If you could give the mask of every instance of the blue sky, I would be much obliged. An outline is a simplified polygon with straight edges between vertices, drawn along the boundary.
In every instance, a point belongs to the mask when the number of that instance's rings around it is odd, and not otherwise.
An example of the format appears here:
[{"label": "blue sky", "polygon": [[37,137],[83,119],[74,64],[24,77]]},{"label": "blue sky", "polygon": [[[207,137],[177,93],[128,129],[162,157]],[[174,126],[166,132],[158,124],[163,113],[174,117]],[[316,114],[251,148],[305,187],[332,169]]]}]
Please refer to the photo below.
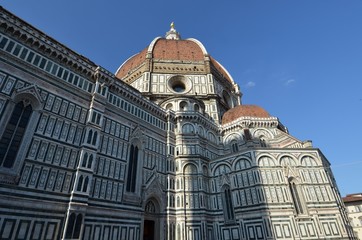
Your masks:
[{"label": "blue sky", "polygon": [[218,1],[214,0],[152,1],[122,1],[116,0],[100,1],[90,0],[86,1],[4,0],[0,4],[5,8],[50,36],[96,63],[113,72],[130,56],[142,50],[157,36],[164,36],[172,20],[183,38],[195,38],[201,41],[211,55],[223,64],[240,86],[243,95],[242,102],[246,104],[255,104],[263,107],[272,115],[277,117],[288,127],[290,134],[302,140],[312,140],[314,146],[320,148],[331,163],[341,194],[362,192],[362,139],[362,0],[305,0],[301,1],[281,0],[234,0]]}]

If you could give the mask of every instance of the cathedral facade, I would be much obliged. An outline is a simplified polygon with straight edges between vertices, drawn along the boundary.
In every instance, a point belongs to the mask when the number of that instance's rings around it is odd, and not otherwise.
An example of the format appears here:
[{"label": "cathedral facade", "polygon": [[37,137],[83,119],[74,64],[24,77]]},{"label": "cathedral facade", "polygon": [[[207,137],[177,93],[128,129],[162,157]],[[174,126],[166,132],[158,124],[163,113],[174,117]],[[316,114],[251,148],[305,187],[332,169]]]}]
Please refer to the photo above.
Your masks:
[{"label": "cathedral facade", "polygon": [[195,39],[182,39],[172,24],[165,37],[157,37],[144,49],[124,62],[114,74],[68,48],[2,8],[0,12],[0,233],[0,239],[45,239],[154,240],[158,239],[179,240],[221,239],[225,240],[248,239],[352,239],[352,234],[341,198],[328,161],[319,149],[313,147],[310,141],[301,141],[290,135],[278,119],[259,106],[242,104],[240,88],[225,68],[209,54],[201,42]]}]

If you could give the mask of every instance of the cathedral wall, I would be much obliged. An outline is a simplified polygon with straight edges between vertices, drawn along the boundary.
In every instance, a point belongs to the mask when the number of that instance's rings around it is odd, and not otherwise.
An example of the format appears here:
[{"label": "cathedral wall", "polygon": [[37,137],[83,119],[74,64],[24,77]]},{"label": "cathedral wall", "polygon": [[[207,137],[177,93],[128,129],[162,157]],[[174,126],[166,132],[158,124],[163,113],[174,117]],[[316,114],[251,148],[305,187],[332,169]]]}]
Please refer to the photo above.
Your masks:
[{"label": "cathedral wall", "polygon": [[[210,210],[214,210],[215,220],[219,219],[218,223],[220,230],[214,232],[216,239],[263,239],[269,237],[276,239],[293,239],[297,237],[304,239],[318,239],[326,237],[337,239],[348,239],[340,213],[336,207],[338,195],[332,187],[333,183],[325,170],[325,163],[317,150],[284,150],[280,151],[246,150],[244,153],[240,152],[227,158],[223,158],[213,161],[210,166],[213,177],[211,181],[211,206]],[[227,209],[227,196],[225,196],[225,186],[231,189],[230,208],[235,215],[231,220]],[[291,189],[290,182],[297,178],[297,188]]]},{"label": "cathedral wall", "polygon": [[[348,239],[340,196],[328,162],[319,150],[290,136],[275,117],[256,119],[247,116],[223,126],[218,125],[223,113],[238,103],[238,94],[232,83],[220,81],[211,74],[204,75],[196,68],[186,76],[145,72],[136,76],[131,87],[96,65],[1,9],[0,27],[0,239],[141,239],[147,227],[153,227],[155,239],[234,239]],[[174,77],[173,90],[168,87],[168,80]],[[148,99],[142,96],[143,91],[151,93]],[[175,65],[173,71],[178,74],[180,65]],[[171,101],[179,106],[168,108]],[[159,72],[168,70],[163,65]],[[177,98],[165,100],[168,96]],[[178,87],[182,91],[177,96]]]},{"label": "cathedral wall", "polygon": [[[194,95],[196,93],[199,95],[206,95],[211,93],[214,91],[211,91],[209,85],[212,86],[208,83],[207,78],[207,76],[203,75],[182,75],[184,76],[189,80],[192,85],[188,94]],[[160,74],[152,73],[152,80],[151,85],[152,93],[157,94],[161,94],[159,93],[166,94],[164,93],[170,94],[174,94],[174,92],[169,89],[168,85],[168,81],[170,77],[174,76],[176,75],[164,74]]]},{"label": "cathedral wall", "polygon": [[[155,106],[150,103],[141,103],[153,106],[146,108],[136,103],[137,98],[126,89],[122,91],[125,95],[118,92],[109,92],[104,84],[99,84],[36,52],[7,37],[0,35],[0,47],[4,53],[0,60],[0,121],[2,126],[6,126],[17,102],[28,98],[33,108],[32,114],[22,142],[12,168],[0,166],[1,198],[0,239],[60,239],[63,235],[70,216],[74,213],[81,222],[81,235],[83,239],[108,239],[112,237],[128,239],[139,239],[143,216],[134,212],[142,212],[142,205],[135,204],[131,198],[131,208],[124,203],[130,147],[136,141],[142,141],[142,160],[139,165],[138,195],[141,200],[141,187],[157,175],[162,186],[167,186],[166,167],[166,125],[165,116],[152,110]],[[105,216],[106,209],[113,209],[111,216]],[[13,197],[8,196],[10,191]]]}]

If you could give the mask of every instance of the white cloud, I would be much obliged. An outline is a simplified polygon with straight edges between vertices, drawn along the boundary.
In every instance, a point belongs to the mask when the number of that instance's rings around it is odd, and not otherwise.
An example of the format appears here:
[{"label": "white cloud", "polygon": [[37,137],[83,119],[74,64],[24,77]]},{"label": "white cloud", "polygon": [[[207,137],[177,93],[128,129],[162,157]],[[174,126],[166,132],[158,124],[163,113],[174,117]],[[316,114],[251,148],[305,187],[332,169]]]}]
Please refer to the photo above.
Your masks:
[{"label": "white cloud", "polygon": [[256,83],[252,81],[248,81],[250,82],[247,82],[245,86],[248,88],[255,87],[256,85]]},{"label": "white cloud", "polygon": [[294,83],[295,82],[297,81],[294,79],[289,79],[285,81],[285,85],[288,86]]}]

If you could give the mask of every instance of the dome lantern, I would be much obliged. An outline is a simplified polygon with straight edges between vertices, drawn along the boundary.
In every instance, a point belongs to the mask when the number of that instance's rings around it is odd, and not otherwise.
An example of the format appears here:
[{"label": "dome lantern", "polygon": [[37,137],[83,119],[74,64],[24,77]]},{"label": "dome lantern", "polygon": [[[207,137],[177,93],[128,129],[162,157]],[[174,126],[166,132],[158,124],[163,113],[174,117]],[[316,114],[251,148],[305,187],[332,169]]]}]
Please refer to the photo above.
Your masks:
[{"label": "dome lantern", "polygon": [[171,28],[170,29],[166,34],[165,38],[171,40],[180,40],[181,38],[180,34],[176,31],[175,26],[173,21],[170,25]]}]

